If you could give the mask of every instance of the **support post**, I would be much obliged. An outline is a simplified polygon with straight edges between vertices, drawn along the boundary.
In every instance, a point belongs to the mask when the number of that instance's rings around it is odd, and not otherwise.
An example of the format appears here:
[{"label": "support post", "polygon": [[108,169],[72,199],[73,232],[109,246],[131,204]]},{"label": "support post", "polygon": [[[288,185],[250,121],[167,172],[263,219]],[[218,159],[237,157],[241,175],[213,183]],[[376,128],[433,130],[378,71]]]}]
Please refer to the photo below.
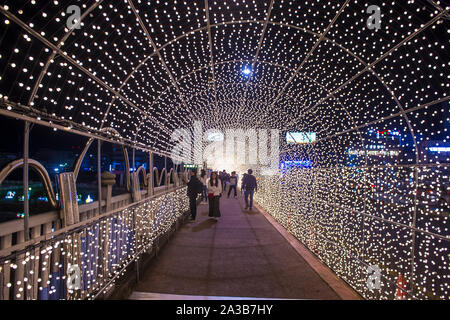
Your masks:
[{"label": "support post", "polygon": [[102,212],[102,208],[101,201],[102,203],[101,176],[101,140],[97,140],[97,173],[98,193],[98,214],[99,216]]},{"label": "support post", "polygon": [[165,185],[167,191],[169,189],[170,177],[168,180],[167,164],[167,156],[164,156],[164,160],[165,176]]},{"label": "support post", "polygon": [[132,169],[133,167],[132,172],[134,173],[136,171],[135,167],[136,169],[135,164],[135,148],[133,148],[132,157]]},{"label": "support post", "polygon": [[149,197],[153,196],[154,192],[154,187],[153,189],[154,184],[154,180],[153,165],[153,154],[151,151],[149,154],[149,174],[148,189],[148,193]]},{"label": "support post", "polygon": [[24,132],[24,152],[23,159],[24,157],[23,174],[23,182],[24,204],[24,236],[25,234],[24,240],[27,241],[29,240],[29,160],[29,143],[30,123],[27,121],[25,121]]}]

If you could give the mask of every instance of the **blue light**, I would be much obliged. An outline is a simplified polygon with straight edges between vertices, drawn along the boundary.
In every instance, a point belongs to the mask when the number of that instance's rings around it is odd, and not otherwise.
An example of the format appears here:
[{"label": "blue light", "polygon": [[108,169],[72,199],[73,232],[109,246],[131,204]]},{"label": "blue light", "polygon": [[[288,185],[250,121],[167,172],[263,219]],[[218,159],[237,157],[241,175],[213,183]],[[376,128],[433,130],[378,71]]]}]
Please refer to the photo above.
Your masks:
[{"label": "blue light", "polygon": [[6,197],[5,195],[5,199],[14,199],[16,192],[10,191],[8,191]]},{"label": "blue light", "polygon": [[304,160],[302,161],[286,161],[281,163],[281,169],[288,169],[296,167],[297,168],[311,168],[312,166],[312,162],[309,160]]},{"label": "blue light", "polygon": [[245,67],[242,71],[243,74],[247,76],[251,74],[252,71],[251,70],[249,67]]}]

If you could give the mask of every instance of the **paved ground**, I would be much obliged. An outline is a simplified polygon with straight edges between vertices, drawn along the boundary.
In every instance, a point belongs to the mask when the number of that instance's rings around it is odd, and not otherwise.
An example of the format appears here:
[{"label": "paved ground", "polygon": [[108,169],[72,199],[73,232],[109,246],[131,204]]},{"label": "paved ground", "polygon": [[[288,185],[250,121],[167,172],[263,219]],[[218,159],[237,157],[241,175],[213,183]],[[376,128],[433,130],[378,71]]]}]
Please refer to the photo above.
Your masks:
[{"label": "paved ground", "polygon": [[331,289],[266,219],[262,214],[255,209],[251,212],[242,210],[245,206],[243,199],[228,199],[222,197],[220,205],[222,216],[218,221],[208,217],[208,205],[199,205],[197,222],[189,223],[182,227],[154,260],[143,274],[132,299],[145,299],[145,293],[152,293],[174,295],[270,298],[299,299],[339,299],[338,295]]}]

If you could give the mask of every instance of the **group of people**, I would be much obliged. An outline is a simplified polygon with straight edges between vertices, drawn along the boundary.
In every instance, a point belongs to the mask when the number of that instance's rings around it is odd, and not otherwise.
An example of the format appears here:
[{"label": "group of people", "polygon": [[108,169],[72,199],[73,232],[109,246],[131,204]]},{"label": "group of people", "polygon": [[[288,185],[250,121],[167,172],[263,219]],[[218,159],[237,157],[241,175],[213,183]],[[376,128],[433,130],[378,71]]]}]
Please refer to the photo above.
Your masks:
[{"label": "group of people", "polygon": [[234,191],[234,198],[237,198],[237,187],[239,178],[236,172],[235,171],[231,172],[231,175],[226,172],[226,170],[223,170],[223,171],[219,173],[219,177],[222,183],[222,188],[225,193],[226,191],[227,186],[229,186],[228,194],[228,198],[229,198],[232,190]]},{"label": "group of people", "polygon": [[[205,204],[209,202],[209,216],[216,219],[221,216],[220,209],[220,199],[227,186],[229,187],[228,192],[228,199],[232,191],[234,191],[234,198],[237,199],[237,189],[239,178],[235,171],[233,171],[230,176],[225,170],[219,173],[212,171],[208,177],[206,170],[202,169],[199,178],[197,175],[197,171],[195,169],[190,171],[190,178],[187,184],[187,194],[189,198],[190,204],[191,220],[195,222],[197,210],[197,199],[199,194],[201,194],[201,203]],[[249,209],[252,210],[253,202],[253,196],[257,189],[257,181],[251,168],[247,172],[243,177],[241,187],[241,194],[244,193],[245,199],[245,210]]]}]

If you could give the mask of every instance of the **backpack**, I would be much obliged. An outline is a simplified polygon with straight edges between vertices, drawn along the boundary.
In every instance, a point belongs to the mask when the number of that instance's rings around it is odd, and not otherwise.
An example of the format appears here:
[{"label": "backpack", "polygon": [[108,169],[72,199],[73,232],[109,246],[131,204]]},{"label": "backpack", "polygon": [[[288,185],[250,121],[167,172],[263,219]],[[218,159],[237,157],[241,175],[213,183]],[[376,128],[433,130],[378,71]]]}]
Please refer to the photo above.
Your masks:
[{"label": "backpack", "polygon": [[203,190],[203,183],[199,180],[197,180],[198,182],[195,187],[195,191],[197,194],[201,194]]}]

